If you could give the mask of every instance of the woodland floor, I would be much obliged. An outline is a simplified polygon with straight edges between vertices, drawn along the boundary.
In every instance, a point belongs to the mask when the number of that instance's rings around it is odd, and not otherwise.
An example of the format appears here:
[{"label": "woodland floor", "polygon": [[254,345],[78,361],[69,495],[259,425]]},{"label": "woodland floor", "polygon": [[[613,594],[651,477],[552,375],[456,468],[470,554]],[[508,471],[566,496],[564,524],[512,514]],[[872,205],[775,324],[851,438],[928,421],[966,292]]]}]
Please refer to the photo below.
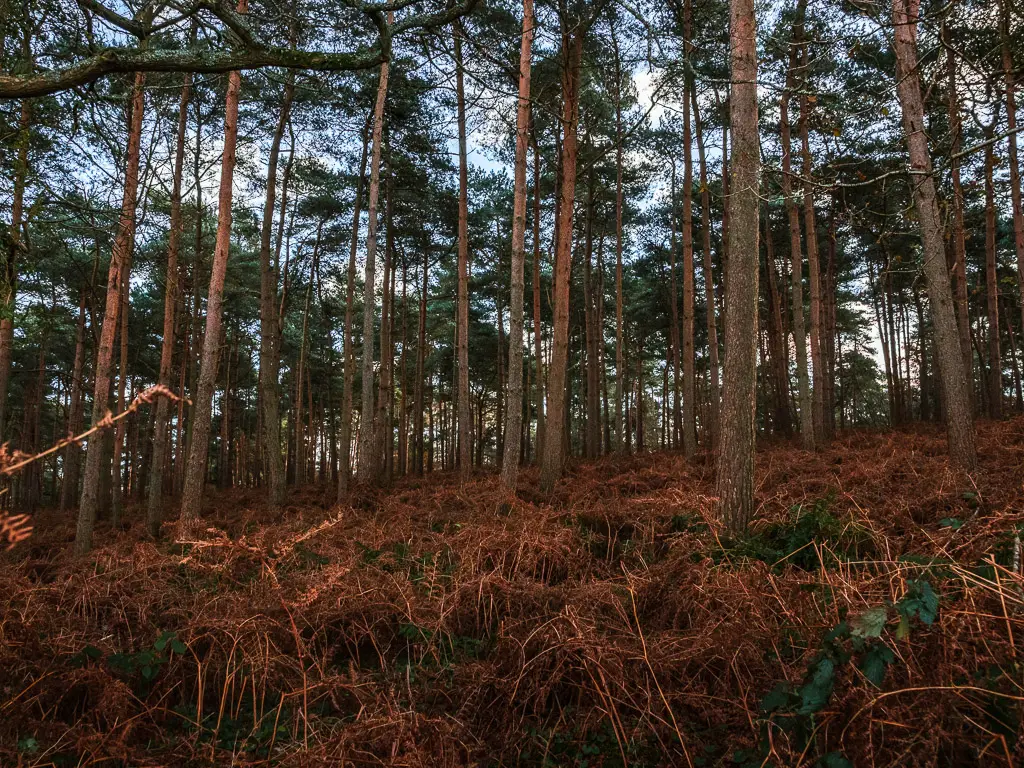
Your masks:
[{"label": "woodland floor", "polygon": [[36,535],[0,559],[0,765],[567,766],[1024,766],[1024,644],[1024,581],[1011,573],[1014,532],[1024,528],[1024,419],[979,425],[980,472],[971,480],[948,469],[943,433],[934,428],[845,434],[817,455],[780,444],[764,446],[757,459],[758,516],[750,538],[729,542],[713,518],[713,462],[663,453],[576,463],[552,498],[538,493],[536,471],[527,470],[515,505],[504,505],[495,475],[481,475],[461,487],[453,474],[402,480],[386,491],[359,494],[351,507],[331,508],[324,490],[295,491],[283,513],[270,514],[257,490],[211,493],[204,515],[210,528],[190,543],[146,540],[141,523],[118,535],[101,527],[94,555],[76,563],[69,554],[73,525],[51,513],[36,516]]}]

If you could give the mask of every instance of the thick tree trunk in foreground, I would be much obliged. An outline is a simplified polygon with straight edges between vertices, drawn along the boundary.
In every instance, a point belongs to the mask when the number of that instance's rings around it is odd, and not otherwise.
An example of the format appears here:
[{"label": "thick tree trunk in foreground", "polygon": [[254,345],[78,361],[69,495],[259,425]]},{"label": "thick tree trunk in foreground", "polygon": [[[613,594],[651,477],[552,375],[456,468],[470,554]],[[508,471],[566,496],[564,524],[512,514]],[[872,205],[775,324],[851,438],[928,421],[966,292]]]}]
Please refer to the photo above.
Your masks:
[{"label": "thick tree trunk in foreground", "polygon": [[523,0],[523,27],[519,66],[519,85],[514,175],[513,222],[511,252],[511,285],[508,369],[504,443],[501,472],[501,481],[505,488],[514,491],[521,457],[523,409],[523,318],[526,210],[527,196],[526,171],[530,116],[531,56],[534,29],[533,0]]},{"label": "thick tree trunk in foreground", "polygon": [[[175,313],[179,296],[178,275],[179,269],[178,260],[182,230],[182,216],[181,193],[188,110],[192,79],[191,74],[185,74],[180,99],[172,186],[167,265],[166,269],[162,344],[158,382],[162,385],[170,387],[175,335]],[[170,401],[162,396],[157,402],[154,422],[153,451],[148,480],[147,517],[147,526],[151,536],[158,536],[162,519],[162,500],[164,473],[168,444],[170,440],[168,418]]]},{"label": "thick tree trunk in foreground", "polygon": [[559,235],[555,256],[554,293],[554,326],[552,356],[549,374],[549,406],[540,484],[544,491],[551,491],[561,474],[564,457],[566,390],[568,352],[570,268],[573,234],[573,213],[575,198],[578,118],[579,114],[579,75],[582,50],[582,35],[564,30],[562,39],[563,61],[563,111],[562,118],[564,130],[561,152],[561,173],[559,212]]},{"label": "thick tree trunk in foreground", "polygon": [[731,83],[732,175],[728,203],[729,225],[726,333],[720,453],[717,468],[717,484],[721,516],[734,534],[746,528],[754,509],[753,486],[756,396],[755,392],[758,337],[759,219],[759,187],[760,163],[758,129],[756,30],[753,0],[731,0]]},{"label": "thick tree trunk in foreground", "polygon": [[[106,302],[97,351],[91,424],[96,425],[107,415],[110,392],[114,340],[116,336],[123,285],[129,281],[128,272],[134,240],[142,126],[145,103],[145,75],[140,73],[135,76],[126,157],[125,180],[121,210],[107,277]],[[84,554],[91,550],[94,526],[100,502],[101,483],[106,455],[104,448],[106,430],[100,430],[88,439],[82,494],[78,516],[74,549],[76,554]]]},{"label": "thick tree trunk in foreground", "polygon": [[368,225],[364,276],[362,360],[362,393],[356,479],[362,483],[372,483],[377,481],[380,471],[380,458],[375,451],[376,439],[374,424],[374,350],[375,280],[378,233],[378,216],[384,113],[389,77],[389,62],[385,61],[381,66],[375,107],[372,140],[371,165],[368,200]]},{"label": "thick tree trunk in foreground", "polygon": [[[192,528],[199,519],[206,474],[212,413],[212,402],[217,378],[222,326],[222,307],[224,284],[230,249],[232,221],[233,179],[236,161],[239,98],[241,87],[240,73],[234,70],[229,76],[225,110],[225,135],[222,156],[222,166],[218,202],[218,221],[207,301],[206,318],[198,384],[193,407],[193,428],[186,468],[182,498],[181,519],[184,529]],[[243,14],[247,8],[247,0],[238,0],[238,11]]]},{"label": "thick tree trunk in foreground", "polygon": [[946,417],[950,454],[954,463],[964,469],[973,470],[976,466],[975,434],[968,394],[968,384],[963,365],[945,257],[941,222],[927,138],[924,127],[924,110],[919,81],[916,39],[916,26],[918,18],[918,0],[893,0],[893,20],[895,27],[895,48],[897,67],[897,91],[903,114],[903,122],[909,151],[915,207],[920,221],[925,275],[927,283]]}]

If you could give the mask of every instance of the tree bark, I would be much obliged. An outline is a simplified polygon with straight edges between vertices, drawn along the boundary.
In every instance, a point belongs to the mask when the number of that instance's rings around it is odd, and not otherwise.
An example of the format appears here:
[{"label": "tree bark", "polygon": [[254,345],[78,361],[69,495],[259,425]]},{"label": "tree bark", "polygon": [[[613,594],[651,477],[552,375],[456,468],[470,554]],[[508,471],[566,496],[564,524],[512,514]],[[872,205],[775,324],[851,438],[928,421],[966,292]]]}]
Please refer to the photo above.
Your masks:
[{"label": "tree bark", "polygon": [[990,418],[997,419],[1002,418],[1002,365],[1001,361],[998,298],[997,255],[996,245],[997,237],[997,230],[993,173],[994,163],[994,150],[991,129],[985,137],[989,141],[985,148],[985,249],[986,301],[988,328],[989,396],[988,411]]},{"label": "tree bark", "polygon": [[540,227],[541,206],[540,201],[541,197],[540,184],[541,177],[540,166],[540,155],[535,132],[532,132],[532,138],[534,161],[533,188],[533,220],[532,224],[533,246],[533,327],[535,367],[535,406],[537,418],[535,454],[538,462],[542,454],[545,435],[545,385],[542,343],[541,288],[541,272],[540,268],[541,252]]},{"label": "tree bark", "polygon": [[470,408],[468,334],[468,171],[463,63],[460,32],[456,30],[454,37],[456,68],[456,84],[458,123],[459,167],[457,311],[456,334],[457,349],[458,463],[461,480],[468,479],[472,469],[471,457],[472,423]]},{"label": "tree bark", "polygon": [[1014,64],[1010,44],[1010,0],[1000,0],[1000,39],[1002,62],[1004,73],[1006,97],[1009,175],[1013,220],[1014,243],[1018,272],[1018,286],[1022,328],[1024,328],[1024,204],[1022,200],[1021,179],[1018,152]]},{"label": "tree bark", "polygon": [[[223,290],[230,249],[232,221],[233,179],[236,161],[239,98],[241,87],[240,72],[234,71],[229,75],[225,111],[225,133],[218,203],[218,219],[214,254],[207,300],[206,318],[199,377],[193,408],[193,427],[182,496],[181,521],[185,530],[194,527],[200,516],[202,498],[206,475],[212,412],[212,401],[216,384],[221,338]],[[248,0],[238,0],[237,11],[246,13]]]},{"label": "tree bark", "polygon": [[695,454],[697,445],[696,428],[696,394],[694,326],[695,300],[695,279],[693,253],[692,188],[692,141],[689,93],[694,87],[689,61],[692,50],[692,0],[684,0],[684,49],[688,63],[685,72],[685,85],[683,97],[683,159],[684,165],[682,227],[682,241],[683,301],[682,324],[683,403],[682,424],[682,439],[684,455],[689,459]]},{"label": "tree bark", "polygon": [[380,186],[380,172],[383,135],[384,112],[389,78],[389,62],[384,62],[381,67],[374,114],[370,176],[368,200],[368,226],[364,275],[363,335],[362,344],[362,402],[361,406],[356,478],[361,483],[373,483],[378,480],[380,471],[380,459],[375,450],[376,440],[374,422],[374,353],[375,279],[378,230],[378,213]]},{"label": "tree bark", "polygon": [[612,24],[612,38],[614,52],[615,72],[615,130],[616,152],[616,211],[615,216],[616,238],[616,370],[615,425],[614,431],[617,451],[624,451],[628,445],[625,435],[628,430],[623,420],[629,416],[623,411],[623,395],[626,376],[624,356],[623,289],[623,216],[624,201],[623,182],[623,137],[621,95],[622,75],[621,58],[614,27]]},{"label": "tree bark", "polygon": [[722,432],[717,472],[720,515],[734,534],[746,529],[754,508],[753,481],[755,434],[758,291],[759,186],[760,166],[758,127],[756,29],[753,0],[730,0],[731,19],[730,34],[731,81],[732,173],[728,203],[730,225],[728,242],[726,340],[722,413]]},{"label": "tree bark", "polygon": [[351,450],[352,412],[356,361],[353,345],[353,320],[356,267],[362,200],[364,189],[371,122],[368,116],[362,132],[362,146],[359,169],[359,174],[356,184],[346,281],[346,296],[343,335],[344,355],[344,376],[340,436],[340,451],[337,492],[337,502],[341,502],[347,494],[351,472]]},{"label": "tree bark", "polygon": [[797,51],[803,35],[806,0],[799,0],[797,8],[797,18],[794,22],[786,84],[780,103],[780,125],[782,148],[782,191],[788,214],[791,257],[791,282],[792,328],[795,346],[801,440],[805,450],[814,450],[816,446],[814,424],[814,407],[808,365],[807,335],[805,331],[803,292],[803,259],[801,245],[801,229],[796,194],[793,188],[791,165],[791,138],[788,112],[791,95],[796,83]]},{"label": "tree bark", "polygon": [[582,34],[563,28],[562,39],[563,72],[562,76],[563,102],[562,122],[564,133],[561,150],[561,167],[559,221],[559,234],[555,256],[554,285],[554,323],[552,356],[549,374],[549,408],[540,482],[542,490],[550,492],[561,475],[564,453],[564,432],[568,351],[569,303],[573,230],[573,213],[575,198],[578,120],[579,116],[579,75],[582,51]]},{"label": "tree bark", "polygon": [[286,481],[284,463],[281,452],[280,417],[280,353],[281,325],[278,305],[280,280],[276,260],[272,258],[272,232],[276,210],[277,174],[282,140],[289,121],[294,92],[294,77],[290,73],[283,92],[281,107],[268,158],[267,184],[260,238],[260,316],[259,399],[264,458],[267,474],[267,500],[271,508],[278,508],[284,503]]},{"label": "tree bark", "polygon": [[523,409],[523,307],[525,256],[526,200],[527,195],[526,172],[530,117],[531,59],[535,23],[532,0],[523,0],[523,23],[519,67],[519,83],[514,170],[513,224],[511,250],[511,290],[509,314],[509,345],[504,445],[501,473],[502,485],[510,491],[514,491],[521,457]]},{"label": "tree bark", "polygon": [[895,40],[897,91],[902,110],[904,127],[909,151],[914,200],[921,228],[925,277],[927,282],[940,376],[942,381],[950,454],[954,463],[963,469],[972,470],[976,467],[975,436],[968,393],[968,384],[964,369],[944,252],[942,232],[927,136],[924,127],[924,109],[918,72],[916,29],[918,18],[918,0],[893,0],[893,19],[895,27]]},{"label": "tree bark", "polygon": [[[172,183],[167,266],[166,270],[162,342],[158,383],[170,387],[175,337],[176,307],[179,300],[178,261],[182,231],[182,207],[181,194],[188,111],[192,80],[192,74],[185,74],[180,98]],[[150,536],[158,537],[162,522],[162,505],[163,483],[169,436],[168,418],[170,401],[162,397],[157,400],[154,422],[153,453],[148,479],[147,526]]]},{"label": "tree bark", "polygon": [[706,322],[708,335],[710,394],[710,410],[707,430],[710,436],[708,444],[713,448],[718,438],[719,429],[720,394],[719,371],[719,348],[716,311],[717,304],[714,286],[713,265],[711,250],[711,228],[710,195],[704,139],[696,89],[691,89],[690,95],[694,118],[694,126],[697,139],[700,180],[702,228],[702,261],[705,285]]},{"label": "tree bark", "polygon": [[[94,390],[92,410],[92,425],[98,425],[107,415],[110,394],[114,339],[117,331],[123,284],[128,284],[131,256],[134,240],[143,114],[145,106],[145,75],[139,72],[135,77],[132,95],[131,117],[126,155],[125,181],[121,211],[112,251],[107,280],[106,301],[97,350],[97,359],[94,374]],[[88,439],[82,494],[77,523],[74,550],[77,555],[84,555],[91,549],[95,522],[101,499],[101,483],[106,455],[104,448],[106,430],[99,430]]]}]

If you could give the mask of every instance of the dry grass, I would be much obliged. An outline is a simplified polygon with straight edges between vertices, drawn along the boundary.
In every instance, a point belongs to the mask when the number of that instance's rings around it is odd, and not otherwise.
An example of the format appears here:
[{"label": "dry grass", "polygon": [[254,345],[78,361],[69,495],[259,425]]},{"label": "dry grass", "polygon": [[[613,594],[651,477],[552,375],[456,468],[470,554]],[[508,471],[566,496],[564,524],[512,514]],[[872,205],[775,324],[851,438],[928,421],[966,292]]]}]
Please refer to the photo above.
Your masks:
[{"label": "dry grass", "polygon": [[[98,531],[103,547],[78,563],[70,559],[71,521],[39,514],[33,536],[0,559],[0,765],[274,765],[295,766],[732,765],[741,750],[750,765],[810,766],[837,751],[857,765],[1022,765],[1021,703],[1024,699],[1022,578],[1009,567],[1013,534],[1024,522],[1024,419],[980,426],[981,471],[969,479],[948,469],[942,435],[933,429],[847,435],[817,455],[774,444],[758,455],[759,516],[752,542],[726,543],[713,516],[713,464],[662,454],[576,464],[551,498],[536,491],[536,474],[527,470],[518,500],[508,509],[494,476],[481,476],[462,486],[450,474],[402,481],[386,492],[362,492],[345,508],[330,508],[317,488],[296,492],[280,514],[267,511],[255,490],[211,495],[204,515],[210,527],[190,542],[147,541],[141,520],[127,532]],[[799,691],[834,627],[880,605],[899,604],[923,579],[941,595],[937,621],[914,620],[903,638],[893,608],[880,640],[894,655],[880,687],[868,680],[854,657],[835,666],[832,695],[813,713],[763,711],[765,696],[783,680]],[[793,507],[805,515],[828,497],[828,531],[776,559],[765,544],[795,529]]]}]

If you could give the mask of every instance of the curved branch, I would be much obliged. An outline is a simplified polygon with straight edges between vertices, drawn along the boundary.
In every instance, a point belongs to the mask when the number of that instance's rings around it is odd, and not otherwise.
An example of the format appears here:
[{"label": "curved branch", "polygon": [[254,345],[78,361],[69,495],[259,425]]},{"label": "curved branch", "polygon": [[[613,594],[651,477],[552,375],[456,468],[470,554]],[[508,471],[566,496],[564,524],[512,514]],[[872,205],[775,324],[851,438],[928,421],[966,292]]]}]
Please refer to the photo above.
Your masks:
[{"label": "curved branch", "polygon": [[180,72],[215,73],[271,67],[317,71],[353,71],[376,67],[390,56],[390,40],[381,39],[382,47],[354,53],[331,53],[308,51],[295,51],[278,47],[230,52],[213,52],[206,50],[145,50],[130,48],[109,48],[68,68],[21,76],[0,73],[0,100],[44,96],[92,82],[108,74],[132,72]]}]

